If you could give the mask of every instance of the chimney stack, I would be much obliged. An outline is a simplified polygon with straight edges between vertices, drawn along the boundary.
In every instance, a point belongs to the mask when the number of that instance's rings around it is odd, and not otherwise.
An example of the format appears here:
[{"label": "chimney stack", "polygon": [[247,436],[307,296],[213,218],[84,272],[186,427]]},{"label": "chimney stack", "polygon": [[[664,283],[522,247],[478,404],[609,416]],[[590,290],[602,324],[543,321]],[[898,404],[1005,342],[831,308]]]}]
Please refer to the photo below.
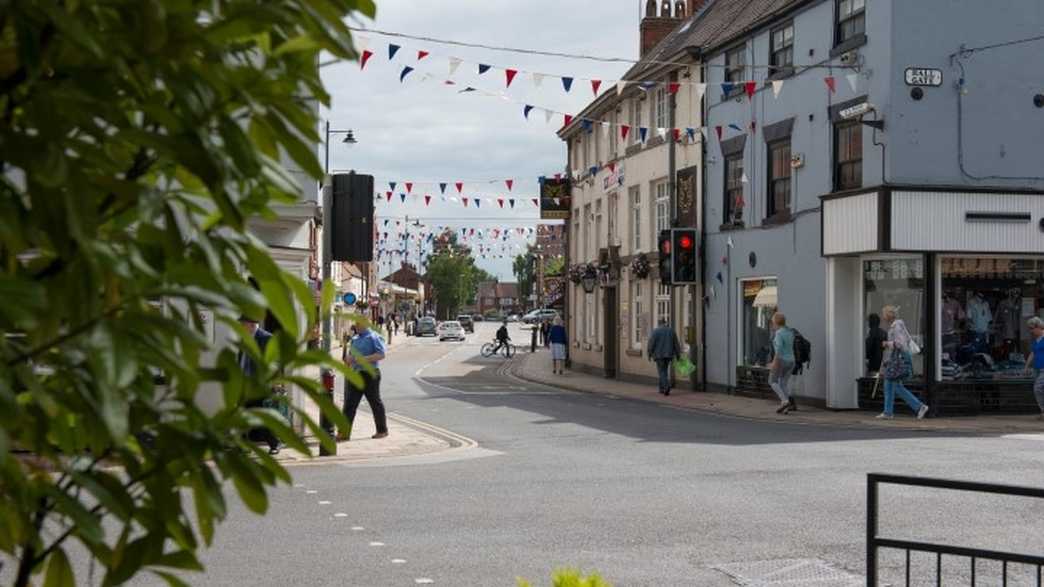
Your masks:
[{"label": "chimney stack", "polygon": [[647,0],[645,6],[645,15],[640,24],[640,57],[643,57],[672,31],[676,28],[680,21],[673,13],[671,0],[663,0],[659,2],[655,0]]}]

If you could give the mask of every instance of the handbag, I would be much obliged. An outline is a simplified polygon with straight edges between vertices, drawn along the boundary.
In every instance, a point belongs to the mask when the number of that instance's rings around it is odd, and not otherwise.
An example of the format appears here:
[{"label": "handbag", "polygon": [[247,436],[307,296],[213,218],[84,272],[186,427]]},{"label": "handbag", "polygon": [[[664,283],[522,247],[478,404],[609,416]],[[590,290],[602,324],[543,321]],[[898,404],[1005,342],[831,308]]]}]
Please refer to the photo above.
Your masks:
[{"label": "handbag", "polygon": [[911,354],[916,355],[921,354],[922,350],[920,346],[911,338],[909,342],[909,350]]},{"label": "handbag", "polygon": [[887,361],[883,367],[882,371],[885,379],[890,380],[904,380],[912,376],[913,368],[912,363],[912,359],[909,353],[901,350],[893,350],[892,355]]}]

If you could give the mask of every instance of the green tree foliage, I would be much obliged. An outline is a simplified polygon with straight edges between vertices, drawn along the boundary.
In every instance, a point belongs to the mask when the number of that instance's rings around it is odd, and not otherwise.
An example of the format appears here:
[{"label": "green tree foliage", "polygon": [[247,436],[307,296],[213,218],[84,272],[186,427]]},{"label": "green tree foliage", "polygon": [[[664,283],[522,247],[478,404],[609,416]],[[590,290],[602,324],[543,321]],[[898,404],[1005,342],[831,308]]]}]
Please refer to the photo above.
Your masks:
[{"label": "green tree foliage", "polygon": [[565,264],[565,256],[555,256],[548,258],[545,264],[545,276],[560,276],[564,274]]},{"label": "green tree foliage", "polygon": [[518,284],[519,294],[522,300],[528,300],[533,291],[534,284],[536,279],[534,259],[534,250],[531,244],[524,254],[520,254],[515,257],[512,268]]},{"label": "green tree foliage", "polygon": [[[553,573],[552,582],[552,587],[613,587],[609,583],[596,574],[585,577],[579,570],[573,569],[559,569]],[[532,587],[532,584],[522,578],[518,578],[517,583],[518,587]]]},{"label": "green tree foliage", "polygon": [[[356,58],[344,19],[351,14],[375,15],[373,0],[35,0],[4,3],[0,17],[0,409],[0,549],[14,559],[13,584],[72,585],[76,582],[65,549],[78,540],[104,571],[104,584],[114,586],[147,569],[174,584],[183,584],[169,571],[201,568],[195,553],[201,544],[210,544],[227,508],[222,484],[227,479],[249,509],[262,514],[268,507],[266,488],[290,477],[270,456],[242,438],[246,430],[264,424],[294,449],[308,449],[272,410],[242,408],[278,384],[295,385],[307,392],[339,427],[347,423],[313,381],[299,375],[304,367],[322,364],[344,370],[324,354],[306,350],[304,340],[318,318],[307,285],[277,268],[262,243],[245,231],[248,217],[273,218],[272,204],[293,202],[297,188],[279,162],[283,158],[318,179],[316,103],[329,103],[318,74],[320,50],[340,58]],[[209,316],[244,335],[238,316],[261,316],[270,311],[284,327],[263,351],[246,335],[236,348],[214,349],[200,316]],[[205,384],[223,395],[222,407],[204,413],[197,400]],[[255,376],[244,377],[236,353],[245,352],[260,363]],[[331,441],[305,413],[298,414],[328,446]],[[329,307],[333,289],[327,289],[322,307]]]},{"label": "green tree foliage", "polygon": [[493,278],[488,273],[475,266],[473,258],[466,255],[456,254],[451,251],[444,251],[428,258],[427,276],[431,281],[438,309],[438,314],[441,319],[448,319],[456,315],[463,304],[474,303],[479,282]]}]

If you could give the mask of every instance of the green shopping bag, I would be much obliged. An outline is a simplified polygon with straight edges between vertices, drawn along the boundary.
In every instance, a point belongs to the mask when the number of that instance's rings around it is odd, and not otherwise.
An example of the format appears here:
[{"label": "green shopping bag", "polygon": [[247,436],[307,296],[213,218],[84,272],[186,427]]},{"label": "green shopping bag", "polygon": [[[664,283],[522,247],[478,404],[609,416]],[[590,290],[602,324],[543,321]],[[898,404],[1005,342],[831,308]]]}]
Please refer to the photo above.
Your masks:
[{"label": "green shopping bag", "polygon": [[674,361],[674,367],[677,374],[680,378],[689,378],[692,373],[695,369],[695,365],[686,357],[682,357]]}]

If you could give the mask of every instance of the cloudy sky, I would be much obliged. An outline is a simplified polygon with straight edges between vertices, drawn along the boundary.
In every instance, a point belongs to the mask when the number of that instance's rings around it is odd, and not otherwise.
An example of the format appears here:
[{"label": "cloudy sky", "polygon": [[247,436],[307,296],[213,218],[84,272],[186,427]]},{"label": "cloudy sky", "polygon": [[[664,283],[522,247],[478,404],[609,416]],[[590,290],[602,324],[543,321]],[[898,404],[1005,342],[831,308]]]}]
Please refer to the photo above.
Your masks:
[{"label": "cloudy sky", "polygon": [[[335,129],[353,129],[359,142],[354,146],[331,140],[331,169],[337,171],[352,169],[376,176],[376,190],[384,194],[393,180],[397,185],[391,201],[383,199],[377,204],[378,228],[389,233],[391,243],[406,229],[406,217],[424,226],[411,228],[410,263],[417,260],[417,235],[444,227],[482,230],[487,238],[470,244],[492,246],[491,230],[535,227],[540,213],[529,200],[538,196],[538,178],[563,171],[566,149],[554,132],[563,125],[560,114],[548,124],[542,111],[532,112],[528,122],[522,114],[524,104],[575,114],[594,98],[589,79],[617,79],[628,65],[464,47],[360,32],[360,42],[375,54],[362,71],[357,62],[325,66],[322,77],[332,95],[332,110],[322,113]],[[377,20],[356,23],[366,28],[459,42],[606,57],[637,58],[639,0],[530,0],[522,3],[503,0],[378,0]],[[478,265],[507,281],[512,281],[511,260],[526,241],[516,238],[500,240]],[[539,89],[527,71],[580,78],[566,94],[558,77],[547,77]],[[446,85],[452,58],[464,60],[451,79],[458,85]],[[498,209],[496,198],[516,198],[516,209]],[[507,91],[504,67],[521,70]],[[412,196],[401,202],[406,182],[413,182]],[[403,47],[389,62],[389,42]],[[400,75],[406,65],[416,69],[400,84]],[[478,75],[478,62],[495,67],[483,75]],[[398,266],[398,258],[391,268],[385,255],[382,276]],[[437,182],[449,183],[444,201]],[[474,208],[474,197],[494,199]],[[483,92],[459,93],[469,85]],[[458,181],[465,183],[462,195],[453,186]],[[425,207],[424,194],[432,195],[431,205]],[[515,180],[510,193],[504,179]],[[418,61],[418,50],[431,53]],[[464,207],[461,197],[469,197],[469,207]],[[506,97],[483,95],[505,93]]]}]

